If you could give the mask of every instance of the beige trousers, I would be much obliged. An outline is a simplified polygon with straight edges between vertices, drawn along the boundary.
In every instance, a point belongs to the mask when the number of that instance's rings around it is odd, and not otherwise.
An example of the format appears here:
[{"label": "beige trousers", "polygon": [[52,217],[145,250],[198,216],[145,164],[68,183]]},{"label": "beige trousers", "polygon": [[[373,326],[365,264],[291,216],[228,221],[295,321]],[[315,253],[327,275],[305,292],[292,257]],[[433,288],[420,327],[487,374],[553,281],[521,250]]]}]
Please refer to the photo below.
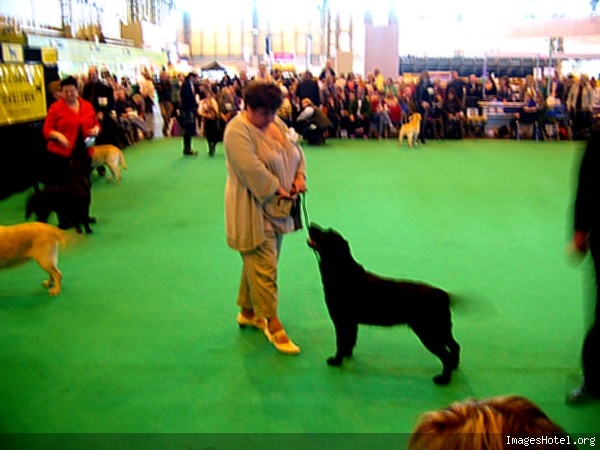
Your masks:
[{"label": "beige trousers", "polygon": [[278,267],[278,261],[281,248],[283,235],[272,231],[267,231],[267,241],[257,248],[247,252],[240,252],[243,263],[240,285],[237,303],[241,308],[253,310],[256,316],[268,318],[277,317],[278,293],[277,279]]}]

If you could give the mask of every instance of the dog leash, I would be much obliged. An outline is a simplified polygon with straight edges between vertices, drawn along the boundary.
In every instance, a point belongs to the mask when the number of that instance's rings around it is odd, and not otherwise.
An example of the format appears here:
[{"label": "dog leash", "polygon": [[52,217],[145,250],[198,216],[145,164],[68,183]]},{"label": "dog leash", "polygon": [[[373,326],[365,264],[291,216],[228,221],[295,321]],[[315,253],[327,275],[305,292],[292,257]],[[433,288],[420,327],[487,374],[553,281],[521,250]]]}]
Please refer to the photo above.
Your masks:
[{"label": "dog leash", "polygon": [[299,194],[301,208],[304,225],[304,227],[306,230],[308,236],[308,228],[310,224],[307,206],[306,197],[306,192],[303,192]]},{"label": "dog leash", "polygon": [[[306,192],[299,193],[299,198],[303,221],[305,230],[306,230],[307,238],[310,239],[309,229],[310,223],[307,205],[306,197]],[[311,251],[312,250],[318,263],[320,263],[319,255],[317,251],[311,247]]]}]

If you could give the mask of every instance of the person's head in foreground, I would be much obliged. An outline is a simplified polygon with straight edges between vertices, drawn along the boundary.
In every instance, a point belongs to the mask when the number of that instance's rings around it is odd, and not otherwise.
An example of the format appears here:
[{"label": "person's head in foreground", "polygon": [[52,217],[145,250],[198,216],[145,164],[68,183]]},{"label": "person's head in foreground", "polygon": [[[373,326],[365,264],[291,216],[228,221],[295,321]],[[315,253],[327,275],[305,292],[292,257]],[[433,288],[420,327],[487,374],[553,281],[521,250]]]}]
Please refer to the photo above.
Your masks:
[{"label": "person's head in foreground", "polygon": [[565,431],[551,420],[536,404],[521,396],[509,395],[479,400],[470,399],[460,402],[456,402],[444,408],[426,413],[421,416],[409,439],[408,450],[504,450],[522,448],[555,450],[564,449],[575,449],[574,444]]}]

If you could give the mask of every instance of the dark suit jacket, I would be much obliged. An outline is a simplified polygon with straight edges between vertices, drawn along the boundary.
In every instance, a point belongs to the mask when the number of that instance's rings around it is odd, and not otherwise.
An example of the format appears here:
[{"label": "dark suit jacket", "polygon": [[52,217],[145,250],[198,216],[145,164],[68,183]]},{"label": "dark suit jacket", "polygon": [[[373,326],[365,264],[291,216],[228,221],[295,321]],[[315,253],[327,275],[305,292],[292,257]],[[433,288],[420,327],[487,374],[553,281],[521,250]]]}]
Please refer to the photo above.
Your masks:
[{"label": "dark suit jacket", "polygon": [[297,85],[296,95],[300,101],[305,98],[309,98],[316,107],[321,105],[320,93],[319,86],[317,81],[313,79],[304,79]]},{"label": "dark suit jacket", "polygon": [[[85,100],[89,101],[93,106],[95,111],[107,113],[115,109],[115,102],[113,88],[99,81],[95,82],[90,82],[84,85],[81,96]],[[106,98],[106,106],[101,106],[99,102],[99,98]]]},{"label": "dark suit jacket", "polygon": [[[597,232],[598,219],[600,207],[600,197],[598,193],[600,192],[600,126],[596,125],[592,129],[587,145],[580,164],[577,187],[574,206],[574,229],[591,233]],[[600,238],[595,235],[591,237],[591,243],[594,247],[594,242]]]},{"label": "dark suit jacket", "polygon": [[180,107],[181,111],[186,112],[196,112],[199,106],[196,97],[196,87],[194,83],[193,83],[188,76],[183,82],[180,89]]}]

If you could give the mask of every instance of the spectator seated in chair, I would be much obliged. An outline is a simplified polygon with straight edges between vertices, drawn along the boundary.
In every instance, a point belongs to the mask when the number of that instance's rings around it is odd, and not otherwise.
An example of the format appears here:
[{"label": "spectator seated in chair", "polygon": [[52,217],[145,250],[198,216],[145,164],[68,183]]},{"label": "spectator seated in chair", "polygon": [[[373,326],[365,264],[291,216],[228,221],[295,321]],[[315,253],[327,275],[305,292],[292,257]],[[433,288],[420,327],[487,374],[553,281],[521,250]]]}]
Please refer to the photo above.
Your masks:
[{"label": "spectator seated in chair", "polygon": [[370,99],[368,97],[365,86],[358,86],[356,95],[349,93],[348,114],[350,125],[349,133],[351,137],[359,137],[368,138],[371,124],[372,111]]},{"label": "spectator seated in chair", "polygon": [[277,116],[283,120],[288,127],[293,127],[294,125],[293,107],[289,92],[289,90],[284,86],[281,87],[283,94],[283,101],[280,107],[276,112]]},{"label": "spectator seated in chair", "polygon": [[341,133],[342,111],[342,103],[339,97],[339,89],[337,95],[330,95],[325,99],[323,108],[325,109],[325,112],[332,125],[330,136],[334,137],[340,137]]},{"label": "spectator seated in chair", "polygon": [[445,133],[445,137],[451,139],[463,139],[464,115],[461,102],[456,94],[454,87],[450,87],[447,92],[442,104],[442,109]]},{"label": "spectator seated in chair", "polygon": [[428,134],[431,138],[436,139],[441,139],[445,137],[444,117],[443,104],[444,100],[441,93],[435,93],[432,97],[432,101],[429,114],[428,121]]},{"label": "spectator seated in chair", "polygon": [[561,130],[563,130],[563,137],[569,138],[570,132],[570,121],[566,105],[558,98],[552,95],[549,95],[546,100],[546,108],[544,113],[541,117],[541,127],[542,134],[545,140],[555,139],[560,141],[561,137]]},{"label": "spectator seated in chair", "polygon": [[523,131],[528,135],[536,139],[539,139],[540,108],[539,104],[530,93],[525,92],[524,105],[517,115],[517,117],[511,120],[511,129],[516,138],[519,140]]},{"label": "spectator seated in chair", "polygon": [[118,89],[116,92],[116,96],[115,107],[118,119],[123,123],[132,126],[134,130],[139,130],[145,139],[152,139],[153,133],[149,128],[144,119],[138,115],[136,106],[132,100],[128,99],[124,89]]},{"label": "spectator seated in chair", "polygon": [[308,144],[315,145],[319,145],[324,144],[327,136],[332,127],[331,121],[328,119],[327,115],[308,98],[304,98],[301,102],[302,109],[296,121],[299,133]]},{"label": "spectator seated in chair", "polygon": [[397,131],[399,130],[402,125],[403,121],[403,111],[398,98],[392,91],[387,91],[385,98],[385,103],[392,125],[391,134],[397,135]]},{"label": "spectator seated in chair", "polygon": [[383,94],[375,90],[371,94],[372,124],[371,122],[372,131],[376,133],[376,137],[381,138],[389,136],[389,132],[397,132],[392,122],[388,108],[383,95]]}]

